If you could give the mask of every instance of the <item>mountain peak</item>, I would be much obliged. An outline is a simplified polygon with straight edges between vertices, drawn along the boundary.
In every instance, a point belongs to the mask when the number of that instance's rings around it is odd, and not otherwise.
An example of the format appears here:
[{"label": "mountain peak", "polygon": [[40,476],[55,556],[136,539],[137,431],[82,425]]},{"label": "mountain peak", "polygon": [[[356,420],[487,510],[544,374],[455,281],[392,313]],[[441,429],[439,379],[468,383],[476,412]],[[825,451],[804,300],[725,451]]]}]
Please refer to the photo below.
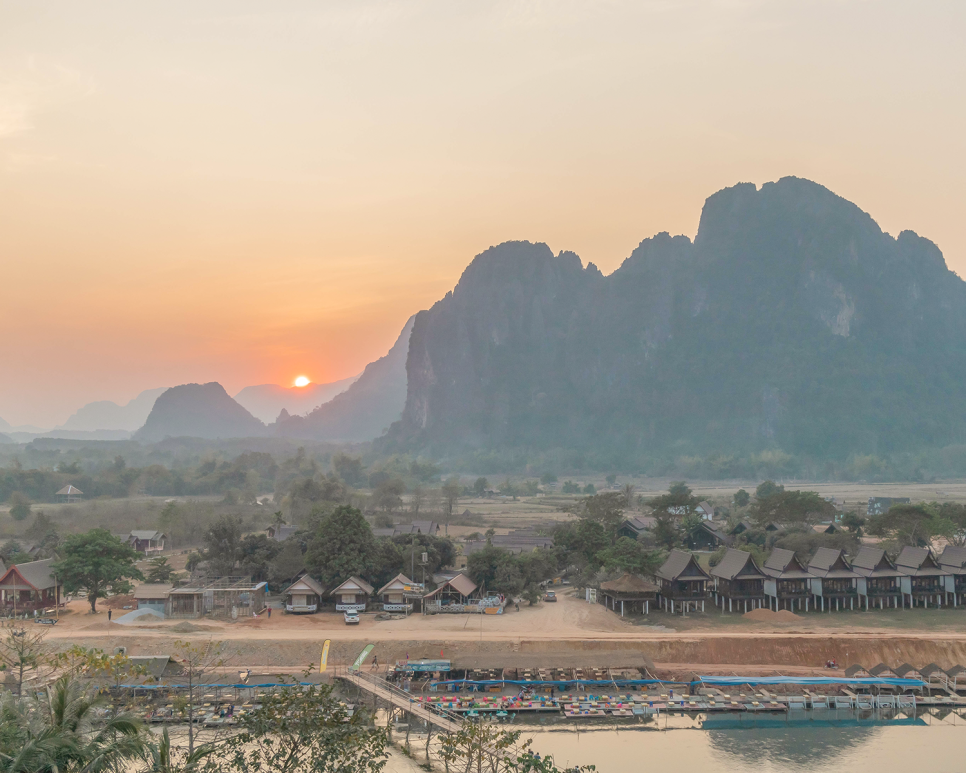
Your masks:
[{"label": "mountain peak", "polygon": [[151,442],[170,437],[188,436],[210,439],[260,436],[266,433],[266,426],[230,397],[222,385],[215,381],[203,384],[192,383],[169,388],[158,397],[143,427],[135,433],[134,439]]}]

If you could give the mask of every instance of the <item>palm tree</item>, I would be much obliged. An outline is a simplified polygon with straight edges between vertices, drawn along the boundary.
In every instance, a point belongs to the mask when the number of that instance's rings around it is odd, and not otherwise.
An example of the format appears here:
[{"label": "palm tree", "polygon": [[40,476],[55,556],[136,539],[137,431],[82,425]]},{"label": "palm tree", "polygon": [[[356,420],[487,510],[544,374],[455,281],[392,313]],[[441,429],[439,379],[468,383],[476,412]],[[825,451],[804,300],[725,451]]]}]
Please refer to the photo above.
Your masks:
[{"label": "palm tree", "polygon": [[7,694],[0,703],[0,773],[112,773],[123,770],[130,761],[144,756],[147,746],[142,722],[128,713],[114,714],[105,710],[108,702],[106,697],[95,696],[92,690],[69,676],[63,676],[41,693],[19,698]]},{"label": "palm tree", "polygon": [[159,743],[150,745],[147,756],[148,766],[144,773],[196,773],[200,768],[200,764],[216,750],[210,745],[202,746],[192,752],[179,761],[175,752],[173,752],[167,728],[163,732]]}]

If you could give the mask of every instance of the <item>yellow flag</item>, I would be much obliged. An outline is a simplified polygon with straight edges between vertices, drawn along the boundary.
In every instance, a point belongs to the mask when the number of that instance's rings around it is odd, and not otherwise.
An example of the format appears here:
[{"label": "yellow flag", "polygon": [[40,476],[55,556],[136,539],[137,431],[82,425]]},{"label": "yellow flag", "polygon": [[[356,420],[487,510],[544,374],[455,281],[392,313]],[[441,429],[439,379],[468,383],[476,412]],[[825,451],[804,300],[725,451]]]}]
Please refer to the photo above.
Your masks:
[{"label": "yellow flag", "polygon": [[324,643],[321,656],[320,665],[320,673],[325,673],[327,666],[327,659],[330,646],[330,640],[326,639]]}]

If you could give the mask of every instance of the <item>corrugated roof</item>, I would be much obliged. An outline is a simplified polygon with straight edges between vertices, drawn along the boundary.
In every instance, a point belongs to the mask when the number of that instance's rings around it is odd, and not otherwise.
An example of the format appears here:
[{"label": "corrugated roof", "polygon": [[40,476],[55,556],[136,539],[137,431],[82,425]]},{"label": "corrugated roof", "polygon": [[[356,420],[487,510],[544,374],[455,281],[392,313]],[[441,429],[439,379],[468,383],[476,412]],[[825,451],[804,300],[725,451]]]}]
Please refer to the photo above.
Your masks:
[{"label": "corrugated roof", "polygon": [[72,485],[69,484],[57,492],[56,493],[57,496],[62,496],[83,495],[83,492],[78,489]]},{"label": "corrugated roof", "polygon": [[764,575],[750,553],[730,547],[726,552],[720,563],[711,569],[710,575],[731,581],[740,575],[748,579],[764,579]]},{"label": "corrugated roof", "polygon": [[870,673],[864,666],[858,665],[852,665],[845,669],[844,675],[848,678],[861,677]]},{"label": "corrugated roof", "polygon": [[437,588],[426,595],[427,599],[439,593],[442,589],[448,585],[454,589],[463,596],[469,597],[478,587],[469,577],[462,573],[458,573],[453,577],[445,581]]},{"label": "corrugated roof", "polygon": [[674,548],[663,565],[657,570],[656,575],[662,579],[675,580],[682,576],[686,570],[690,576],[697,576],[710,577],[696,561],[691,553]]},{"label": "corrugated roof", "polygon": [[367,582],[356,576],[352,576],[334,589],[331,593],[331,595],[335,595],[341,591],[348,584],[353,583],[368,595],[372,594],[374,590],[373,586],[369,585]]},{"label": "corrugated roof", "polygon": [[23,579],[28,584],[38,590],[53,588],[58,584],[54,577],[51,567],[55,559],[46,559],[39,561],[31,562],[10,566],[6,573],[10,573],[16,571]]},{"label": "corrugated roof", "polygon": [[312,577],[306,574],[301,577],[282,592],[282,595],[286,595],[292,592],[295,587],[301,583],[307,587],[318,596],[325,596],[325,587]]},{"label": "corrugated roof", "polygon": [[394,584],[398,582],[405,586],[406,585],[414,585],[413,581],[408,578],[404,574],[400,573],[383,586],[377,593],[377,595],[382,595]]},{"label": "corrugated roof", "polygon": [[900,574],[883,549],[867,546],[861,548],[851,563],[854,571],[858,574],[867,577],[894,577]]},{"label": "corrugated roof", "polygon": [[966,547],[946,546],[939,558],[939,563],[942,567],[950,569],[962,569],[966,568]]},{"label": "corrugated roof", "polygon": [[781,579],[800,579],[812,577],[801,564],[794,551],[780,548],[774,548],[763,566],[763,572],[770,577]]},{"label": "corrugated roof", "polygon": [[155,530],[132,530],[129,535],[139,540],[155,540],[163,538],[165,536],[162,532]]},{"label": "corrugated roof", "polygon": [[820,547],[809,563],[807,568],[809,572],[823,578],[851,578],[856,576],[844,555],[844,551],[825,547]]},{"label": "corrugated roof", "polygon": [[937,576],[946,573],[939,566],[929,549],[906,546],[902,550],[896,560],[896,568],[904,574],[911,576]]},{"label": "corrugated roof", "polygon": [[137,600],[166,598],[169,594],[173,587],[173,584],[167,583],[146,583],[138,586],[134,591],[133,598]]},{"label": "corrugated roof", "polygon": [[600,590],[607,592],[629,594],[633,593],[646,594],[656,594],[660,589],[656,584],[652,583],[637,575],[629,573],[626,573],[616,580],[604,582],[600,583]]}]

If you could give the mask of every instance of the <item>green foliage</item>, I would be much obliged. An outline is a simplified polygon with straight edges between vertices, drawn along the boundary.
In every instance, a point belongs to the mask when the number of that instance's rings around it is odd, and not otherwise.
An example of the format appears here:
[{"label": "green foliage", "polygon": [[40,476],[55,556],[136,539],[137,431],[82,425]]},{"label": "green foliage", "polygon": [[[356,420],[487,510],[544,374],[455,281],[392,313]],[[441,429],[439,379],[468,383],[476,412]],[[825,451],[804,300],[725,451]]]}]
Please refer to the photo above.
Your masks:
[{"label": "green foliage", "polygon": [[160,556],[149,560],[148,565],[148,573],[146,577],[146,582],[153,583],[167,583],[172,577],[174,570],[170,565],[167,557]]},{"label": "green foliage", "polygon": [[473,490],[475,496],[482,497],[489,488],[489,481],[484,477],[478,477],[474,483]]},{"label": "green foliage", "polygon": [[847,554],[856,552],[859,546],[857,537],[853,534],[846,531],[840,531],[832,534],[818,533],[808,527],[786,530],[775,535],[773,546],[794,551],[805,563],[814,555],[818,548],[825,547],[845,550]]},{"label": "green foliage", "polygon": [[568,480],[563,483],[562,489],[562,493],[567,494],[576,494],[580,493],[580,486],[572,481]]},{"label": "green foliage", "polygon": [[765,480],[756,488],[755,495],[756,499],[761,500],[771,497],[784,491],[784,486],[775,483],[771,480]]},{"label": "green foliage", "polygon": [[551,756],[542,756],[531,751],[532,740],[521,741],[522,732],[506,730],[488,723],[463,723],[458,731],[442,736],[440,755],[447,770],[468,771],[487,771],[491,773],[593,773],[595,766],[573,766],[562,772],[555,764]]},{"label": "green foliage", "polygon": [[744,489],[740,489],[733,495],[733,503],[736,508],[743,508],[749,505],[751,498],[749,493]]},{"label": "green foliage", "polygon": [[331,589],[352,575],[363,577],[370,576],[374,568],[375,541],[371,529],[359,509],[346,505],[341,505],[329,513],[321,516],[306,553],[306,566],[310,574]]},{"label": "green foliage", "polygon": [[226,514],[217,519],[203,534],[204,556],[209,565],[211,571],[214,575],[227,576],[232,574],[241,556],[241,523],[238,517]]},{"label": "green foliage", "polygon": [[606,476],[605,480],[608,484],[608,485],[612,486],[616,483],[617,477],[616,473],[611,473]]},{"label": "green foliage", "polygon": [[600,524],[608,536],[613,537],[624,519],[624,509],[626,505],[623,494],[618,492],[605,492],[607,493],[593,495],[579,501],[571,508],[571,512],[580,518]]},{"label": "green foliage", "polygon": [[104,529],[94,529],[88,532],[66,537],[61,548],[62,558],[51,567],[62,582],[67,592],[86,591],[92,612],[96,612],[96,600],[117,588],[119,584],[131,579],[144,580],[143,576],[135,564],[139,556],[132,548]]},{"label": "green foliage", "polygon": [[585,494],[592,495],[596,494],[596,488],[593,483],[589,483],[584,486],[581,493]]},{"label": "green foliage", "polygon": [[843,514],[840,519],[840,523],[842,527],[848,529],[856,538],[860,538],[863,533],[862,527],[866,524],[866,519],[854,511],[850,511]]},{"label": "green foliage", "polygon": [[14,492],[10,498],[10,514],[13,519],[17,521],[22,521],[27,519],[31,512],[31,507],[29,499],[20,492]]},{"label": "green foliage", "polygon": [[467,559],[467,574],[481,587],[485,587],[487,591],[498,592],[511,596],[518,595],[530,586],[537,586],[544,581],[552,578],[556,572],[557,566],[555,556],[549,551],[540,549],[527,553],[516,555],[502,548],[488,544],[484,548],[473,553]]},{"label": "green foliage", "polygon": [[376,488],[373,495],[373,503],[375,507],[381,508],[387,513],[391,513],[402,506],[402,496],[406,490],[404,481],[399,478],[388,478],[380,483]]},{"label": "green foliage", "polygon": [[595,562],[599,564],[602,569],[609,572],[628,572],[642,576],[650,574],[660,566],[666,556],[662,551],[649,548],[641,542],[625,536],[618,539],[613,545],[598,551],[595,556]]},{"label": "green foliage", "polygon": [[896,550],[906,546],[926,546],[935,536],[944,536],[948,525],[936,511],[924,504],[898,504],[892,506],[887,512],[869,517],[867,521],[867,530],[869,534],[889,539]]},{"label": "green foliage", "polygon": [[358,488],[366,484],[367,477],[360,457],[353,457],[343,453],[336,453],[332,459],[332,467],[336,474],[343,481],[350,486]]},{"label": "green foliage", "polygon": [[836,513],[834,506],[815,492],[795,490],[789,492],[782,489],[764,496],[757,496],[749,512],[750,517],[760,526],[764,526],[771,522],[784,525],[796,525],[811,524],[832,520]]}]

